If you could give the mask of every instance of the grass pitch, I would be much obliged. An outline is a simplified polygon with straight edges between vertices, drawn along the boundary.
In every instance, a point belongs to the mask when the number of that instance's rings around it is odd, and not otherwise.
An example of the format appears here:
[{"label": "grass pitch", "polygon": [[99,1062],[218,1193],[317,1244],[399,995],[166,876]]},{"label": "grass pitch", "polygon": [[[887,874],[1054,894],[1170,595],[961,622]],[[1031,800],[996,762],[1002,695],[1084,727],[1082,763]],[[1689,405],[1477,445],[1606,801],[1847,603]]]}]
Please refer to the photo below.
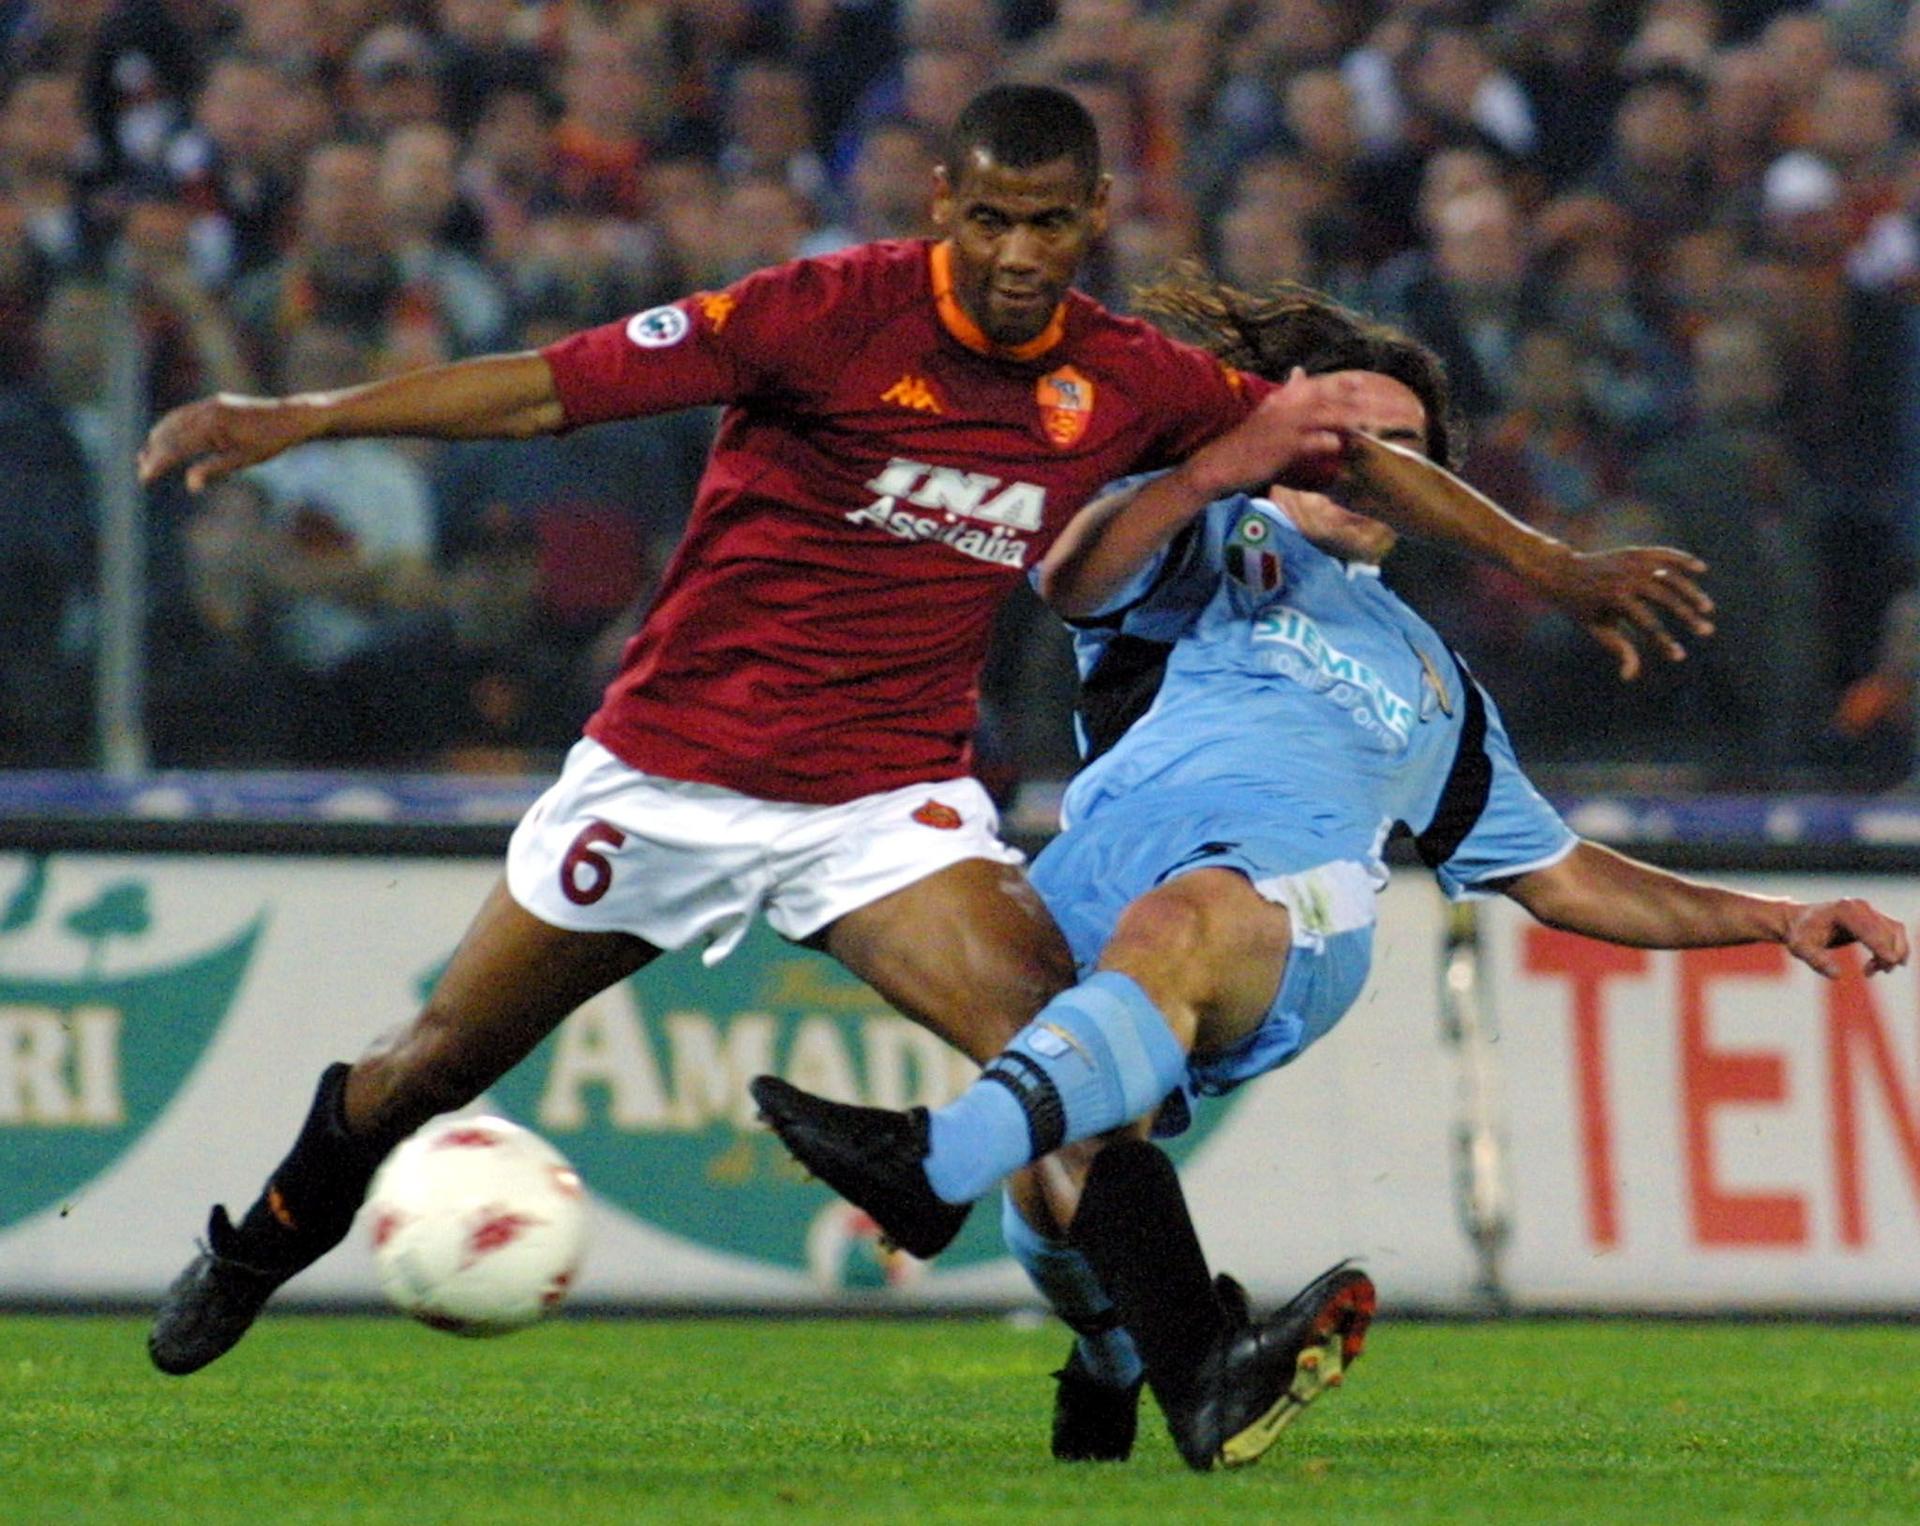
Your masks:
[{"label": "grass pitch", "polygon": [[146,1365],[143,1321],[100,1318],[0,1318],[0,1519],[9,1522],[302,1522],[836,1522],[1260,1522],[1299,1516],[1396,1522],[1920,1521],[1920,1326],[1727,1325],[1608,1322],[1377,1325],[1352,1382],[1314,1407],[1257,1468],[1201,1477],[1182,1469],[1154,1414],[1143,1416],[1142,1443],[1127,1466],[1056,1466],[1045,1453],[1053,1368],[1067,1345],[1059,1326],[1023,1331],[1004,1322],[567,1321],[500,1341],[462,1342],[395,1320],[270,1316],[234,1354],[191,1380],[165,1379]]}]

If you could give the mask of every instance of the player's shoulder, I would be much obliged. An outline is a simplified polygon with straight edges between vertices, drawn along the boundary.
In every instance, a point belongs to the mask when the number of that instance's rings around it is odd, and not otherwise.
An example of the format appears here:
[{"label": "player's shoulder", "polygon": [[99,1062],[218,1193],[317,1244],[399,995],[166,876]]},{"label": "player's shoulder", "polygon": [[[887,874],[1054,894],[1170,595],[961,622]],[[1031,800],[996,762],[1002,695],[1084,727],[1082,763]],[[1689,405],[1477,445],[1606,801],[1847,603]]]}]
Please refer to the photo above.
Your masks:
[{"label": "player's shoulder", "polygon": [[793,260],[755,273],[743,280],[775,287],[790,295],[804,295],[819,303],[857,303],[871,308],[878,317],[891,310],[927,303],[931,287],[928,246],[926,240],[894,240],[868,243]]},{"label": "player's shoulder", "polygon": [[1175,338],[1145,319],[1117,313],[1086,294],[1076,291],[1068,293],[1068,321],[1078,361],[1101,366],[1120,379],[1137,379],[1142,385],[1179,389],[1192,385],[1196,379],[1222,376],[1238,390],[1248,379],[1202,348]]}]

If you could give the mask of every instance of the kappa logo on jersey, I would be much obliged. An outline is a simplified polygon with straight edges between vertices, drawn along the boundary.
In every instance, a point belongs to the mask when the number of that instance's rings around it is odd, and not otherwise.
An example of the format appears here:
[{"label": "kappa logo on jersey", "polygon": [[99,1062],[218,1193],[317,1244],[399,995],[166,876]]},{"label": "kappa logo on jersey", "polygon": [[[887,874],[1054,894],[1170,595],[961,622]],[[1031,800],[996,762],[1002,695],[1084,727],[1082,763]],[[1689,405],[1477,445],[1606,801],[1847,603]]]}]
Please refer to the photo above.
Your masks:
[{"label": "kappa logo on jersey", "polygon": [[684,310],[673,304],[647,310],[632,317],[626,327],[627,336],[632,343],[641,348],[662,348],[671,346],[683,340],[690,330],[690,322]]},{"label": "kappa logo on jersey", "polygon": [[1049,440],[1058,448],[1067,448],[1077,443],[1085,433],[1092,416],[1095,392],[1093,383],[1071,366],[1065,366],[1041,378],[1036,388],[1043,428]]},{"label": "kappa logo on jersey", "polygon": [[1327,697],[1350,713],[1359,726],[1396,750],[1406,745],[1417,713],[1414,706],[1392,689],[1377,670],[1333,646],[1313,619],[1288,605],[1264,611],[1252,623],[1252,639],[1257,643],[1271,643],[1277,650],[1276,666],[1282,674]]},{"label": "kappa logo on jersey", "polygon": [[1248,510],[1234,527],[1223,553],[1224,564],[1230,576],[1256,594],[1269,594],[1279,590],[1283,583],[1284,563],[1275,545],[1273,527],[1259,510]]},{"label": "kappa logo on jersey", "polygon": [[723,329],[737,305],[736,298],[726,293],[700,293],[694,299],[712,330],[717,333]]},{"label": "kappa logo on jersey", "polygon": [[1037,532],[1044,522],[1046,489],[1024,481],[1005,484],[996,476],[895,458],[866,487],[878,496],[870,505],[845,515],[850,523],[873,525],[903,540],[937,542],[975,559],[1017,569],[1025,567],[1031,547],[1020,532]]},{"label": "kappa logo on jersey", "polygon": [[915,411],[941,415],[944,410],[928,382],[923,378],[906,373],[881,395],[881,401],[894,404]]}]

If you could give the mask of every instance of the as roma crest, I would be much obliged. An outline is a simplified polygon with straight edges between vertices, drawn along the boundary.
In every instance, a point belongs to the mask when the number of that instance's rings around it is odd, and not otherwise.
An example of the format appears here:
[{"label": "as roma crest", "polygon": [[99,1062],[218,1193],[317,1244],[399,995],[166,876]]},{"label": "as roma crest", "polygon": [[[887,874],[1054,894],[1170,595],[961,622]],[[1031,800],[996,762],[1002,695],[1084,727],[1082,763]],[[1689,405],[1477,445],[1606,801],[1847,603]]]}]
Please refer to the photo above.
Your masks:
[{"label": "as roma crest", "polygon": [[1054,446],[1065,449],[1076,444],[1084,434],[1092,416],[1095,392],[1093,383],[1071,366],[1064,366],[1042,377],[1037,384],[1036,391],[1044,432]]}]

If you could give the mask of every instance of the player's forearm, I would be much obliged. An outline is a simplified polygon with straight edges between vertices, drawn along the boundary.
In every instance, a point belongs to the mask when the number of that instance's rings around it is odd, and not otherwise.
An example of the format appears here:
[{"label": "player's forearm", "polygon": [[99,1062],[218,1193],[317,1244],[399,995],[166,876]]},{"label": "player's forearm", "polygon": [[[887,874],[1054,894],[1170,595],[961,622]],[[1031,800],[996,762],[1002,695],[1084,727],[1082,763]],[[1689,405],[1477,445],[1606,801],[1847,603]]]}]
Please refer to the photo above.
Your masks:
[{"label": "player's forearm", "polygon": [[1066,619],[1080,618],[1098,612],[1148,560],[1157,554],[1220,493],[1210,490],[1204,479],[1197,478],[1189,463],[1143,485],[1107,495],[1088,505],[1070,522],[1041,564],[1036,586],[1047,604]]},{"label": "player's forearm", "polygon": [[1611,942],[1643,948],[1713,947],[1762,942],[1786,943],[1798,902],[1755,895],[1693,880],[1650,866],[1593,843],[1583,843],[1558,864],[1517,879],[1505,892],[1544,924]]},{"label": "player's forearm", "polygon": [[287,407],[302,411],[308,438],[341,438],[375,436],[412,436],[451,440],[530,437],[560,429],[565,417],[547,360],[532,351],[482,357],[428,367],[375,382],[331,392],[301,394],[285,399]]},{"label": "player's forearm", "polygon": [[1535,586],[1551,587],[1557,569],[1572,556],[1571,547],[1519,520],[1448,471],[1416,452],[1363,434],[1355,434],[1348,449],[1349,472],[1368,493],[1368,507],[1400,531],[1451,545],[1510,569]]}]

